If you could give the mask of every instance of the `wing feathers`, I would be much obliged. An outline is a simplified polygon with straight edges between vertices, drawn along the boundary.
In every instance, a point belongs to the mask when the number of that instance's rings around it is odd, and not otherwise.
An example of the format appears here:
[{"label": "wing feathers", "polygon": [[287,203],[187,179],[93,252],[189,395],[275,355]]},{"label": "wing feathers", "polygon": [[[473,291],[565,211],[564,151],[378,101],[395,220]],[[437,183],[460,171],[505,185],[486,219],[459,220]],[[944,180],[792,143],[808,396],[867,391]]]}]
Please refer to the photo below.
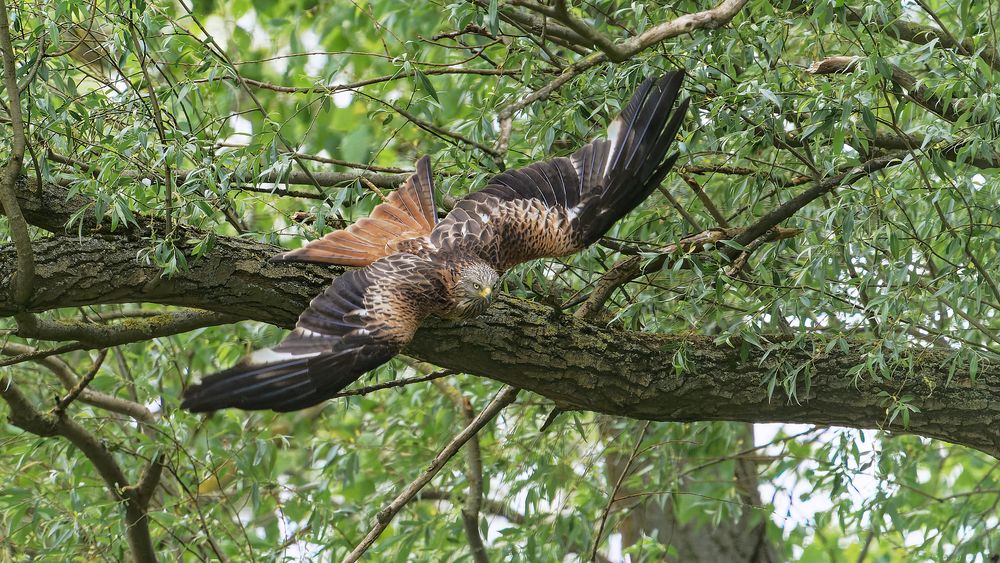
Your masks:
[{"label": "wing feathers", "polygon": [[[364,219],[276,259],[367,266],[342,275],[301,314],[296,329],[279,346],[254,353],[244,363],[208,377],[186,390],[182,407],[199,412],[228,407],[290,411],[314,405],[334,395],[368,371],[388,361],[406,345],[425,317],[452,305],[445,284],[450,252],[464,250],[492,263],[499,272],[530,258],[567,255],[591,244],[656,189],[678,157],[666,155],[689,107],[686,99],[674,108],[683,78],[683,70],[645,81],[609,128],[607,139],[597,139],[571,155],[505,172],[495,177],[483,190],[463,198],[439,225],[436,218],[429,158],[419,159],[415,174]],[[399,251],[398,245],[408,240],[419,255]]]},{"label": "wing feathers", "polygon": [[570,156],[532,164],[524,168],[505,171],[492,179],[485,189],[468,196],[456,206],[432,235],[432,243],[459,244],[503,270],[517,263],[541,257],[567,255],[590,245],[606,232],[615,222],[642,202],[660,183],[677,157],[666,157],[686,112],[689,103],[685,100],[674,110],[684,75],[683,70],[665,74],[660,80],[648,79],[640,86],[621,114],[609,127],[607,140],[597,139]]},{"label": "wing feathers", "polygon": [[434,187],[431,174],[429,157],[423,156],[417,163],[416,172],[397,190],[386,197],[385,201],[375,207],[369,217],[361,219],[345,229],[335,231],[298,249],[275,256],[272,260],[312,262],[350,266],[365,266],[384,256],[395,253],[399,243],[429,235],[437,222],[434,200]]},{"label": "wing feathers", "polygon": [[397,254],[379,260],[365,268],[348,272],[335,279],[329,288],[315,298],[300,316],[296,329],[274,348],[255,352],[239,365],[208,377],[185,391],[182,406],[194,412],[204,412],[230,407],[252,410],[265,409],[288,411],[307,407],[326,400],[369,371],[390,360],[411,338],[422,320],[446,303],[436,264],[411,254]]}]

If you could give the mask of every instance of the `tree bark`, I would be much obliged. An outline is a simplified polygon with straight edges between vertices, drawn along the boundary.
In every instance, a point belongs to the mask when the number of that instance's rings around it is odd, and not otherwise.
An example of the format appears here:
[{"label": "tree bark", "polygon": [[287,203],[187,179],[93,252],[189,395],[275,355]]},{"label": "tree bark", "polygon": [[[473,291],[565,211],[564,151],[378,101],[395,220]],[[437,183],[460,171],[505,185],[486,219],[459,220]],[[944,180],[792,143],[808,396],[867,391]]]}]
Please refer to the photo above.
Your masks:
[{"label": "tree bark", "polygon": [[[863,363],[872,350],[869,343],[851,340],[847,350],[826,353],[820,343],[769,354],[744,342],[715,343],[710,337],[629,332],[594,325],[522,299],[501,296],[485,315],[460,324],[432,320],[420,329],[405,353],[440,366],[494,379],[548,397],[565,409],[582,409],[639,419],[669,421],[725,420],[749,422],[789,422],[883,429],[917,434],[969,446],[1000,458],[1000,364],[981,365],[974,379],[963,365],[952,371],[950,352],[914,347],[909,353],[910,370],[891,379],[848,375],[849,368]],[[191,262],[190,270],[165,279],[155,267],[141,264],[137,259],[149,246],[141,236],[127,232],[117,235],[56,236],[34,240],[36,267],[34,292],[27,308],[35,312],[65,307],[128,302],[145,302],[201,308],[291,328],[302,309],[342,270],[323,266],[268,263],[265,259],[281,250],[277,247],[223,236],[208,254]],[[809,385],[801,381],[795,401],[777,391],[769,398],[766,383],[776,369],[811,362],[812,373]],[[16,269],[14,249],[0,246],[0,316],[11,316],[19,310],[12,296],[11,280]],[[889,423],[890,397],[911,396],[919,411],[910,413],[907,428],[899,416]],[[59,213],[43,206],[23,206],[29,223],[57,225]],[[686,368],[678,375],[673,364],[680,354]]]}]

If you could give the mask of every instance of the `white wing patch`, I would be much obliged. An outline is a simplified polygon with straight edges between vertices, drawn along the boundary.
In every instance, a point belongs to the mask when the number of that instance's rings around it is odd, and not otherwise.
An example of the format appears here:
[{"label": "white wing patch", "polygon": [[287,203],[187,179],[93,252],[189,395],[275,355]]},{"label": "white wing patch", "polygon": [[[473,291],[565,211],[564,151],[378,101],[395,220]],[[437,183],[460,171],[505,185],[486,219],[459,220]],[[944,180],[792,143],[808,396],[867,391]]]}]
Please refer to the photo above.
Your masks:
[{"label": "white wing patch", "polygon": [[621,117],[618,117],[609,125],[607,133],[610,145],[610,149],[606,163],[604,174],[606,176],[615,157],[618,147],[619,138],[623,124]]},{"label": "white wing patch", "polygon": [[284,352],[276,352],[270,349],[262,349],[252,353],[249,358],[249,364],[256,365],[273,363],[295,359],[306,358],[319,355],[322,352],[313,352],[300,354],[296,354]]}]

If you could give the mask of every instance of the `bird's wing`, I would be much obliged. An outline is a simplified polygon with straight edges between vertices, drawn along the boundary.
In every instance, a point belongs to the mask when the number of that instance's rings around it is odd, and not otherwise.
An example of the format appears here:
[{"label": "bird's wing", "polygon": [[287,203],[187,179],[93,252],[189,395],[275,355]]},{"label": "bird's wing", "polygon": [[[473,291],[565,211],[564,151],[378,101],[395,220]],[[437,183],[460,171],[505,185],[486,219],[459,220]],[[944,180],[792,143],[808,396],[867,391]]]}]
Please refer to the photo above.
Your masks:
[{"label": "bird's wing", "polygon": [[391,359],[409,342],[422,320],[444,304],[447,298],[438,268],[434,263],[411,254],[397,254],[378,260],[366,268],[348,272],[337,278],[327,290],[315,298],[300,316],[295,329],[276,347],[255,352],[238,365],[210,376],[185,391],[182,407],[196,413],[232,407],[250,410],[270,409],[283,412],[305,408],[327,399],[369,371]]},{"label": "bird's wing", "polygon": [[312,262],[350,266],[366,266],[382,257],[398,252],[397,245],[404,241],[419,238],[430,234],[437,222],[434,200],[434,188],[429,158],[425,156],[417,162],[416,171],[401,187],[386,197],[385,201],[374,208],[370,216],[359,220],[345,229],[334,231],[295,250],[276,255],[272,260],[285,261]]},{"label": "bird's wing", "polygon": [[642,202],[662,181],[673,165],[678,155],[666,156],[687,111],[688,99],[674,109],[684,74],[682,70],[667,74],[658,80],[648,79],[641,85],[620,115],[609,126],[606,138],[597,139],[570,155],[532,164],[524,168],[507,171],[493,178],[485,188],[464,198],[435,229],[430,242],[438,248],[462,248],[478,255],[502,271],[518,263],[537,258],[568,255],[592,244],[618,220]]}]

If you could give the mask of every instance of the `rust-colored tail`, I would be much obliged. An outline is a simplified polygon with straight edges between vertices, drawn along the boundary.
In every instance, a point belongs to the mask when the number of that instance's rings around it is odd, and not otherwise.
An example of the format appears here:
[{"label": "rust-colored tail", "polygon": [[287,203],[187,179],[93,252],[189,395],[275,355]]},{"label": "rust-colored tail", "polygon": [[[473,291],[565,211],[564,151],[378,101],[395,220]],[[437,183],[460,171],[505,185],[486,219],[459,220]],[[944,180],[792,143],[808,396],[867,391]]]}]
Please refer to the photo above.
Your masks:
[{"label": "rust-colored tail", "polygon": [[295,250],[277,255],[271,260],[307,262],[353,266],[366,266],[382,257],[396,252],[396,245],[403,241],[428,235],[435,226],[437,219],[434,201],[434,190],[429,157],[424,156],[417,162],[416,171],[402,186],[387,197],[384,202],[376,206],[370,216],[359,220],[345,229],[334,231]]}]

